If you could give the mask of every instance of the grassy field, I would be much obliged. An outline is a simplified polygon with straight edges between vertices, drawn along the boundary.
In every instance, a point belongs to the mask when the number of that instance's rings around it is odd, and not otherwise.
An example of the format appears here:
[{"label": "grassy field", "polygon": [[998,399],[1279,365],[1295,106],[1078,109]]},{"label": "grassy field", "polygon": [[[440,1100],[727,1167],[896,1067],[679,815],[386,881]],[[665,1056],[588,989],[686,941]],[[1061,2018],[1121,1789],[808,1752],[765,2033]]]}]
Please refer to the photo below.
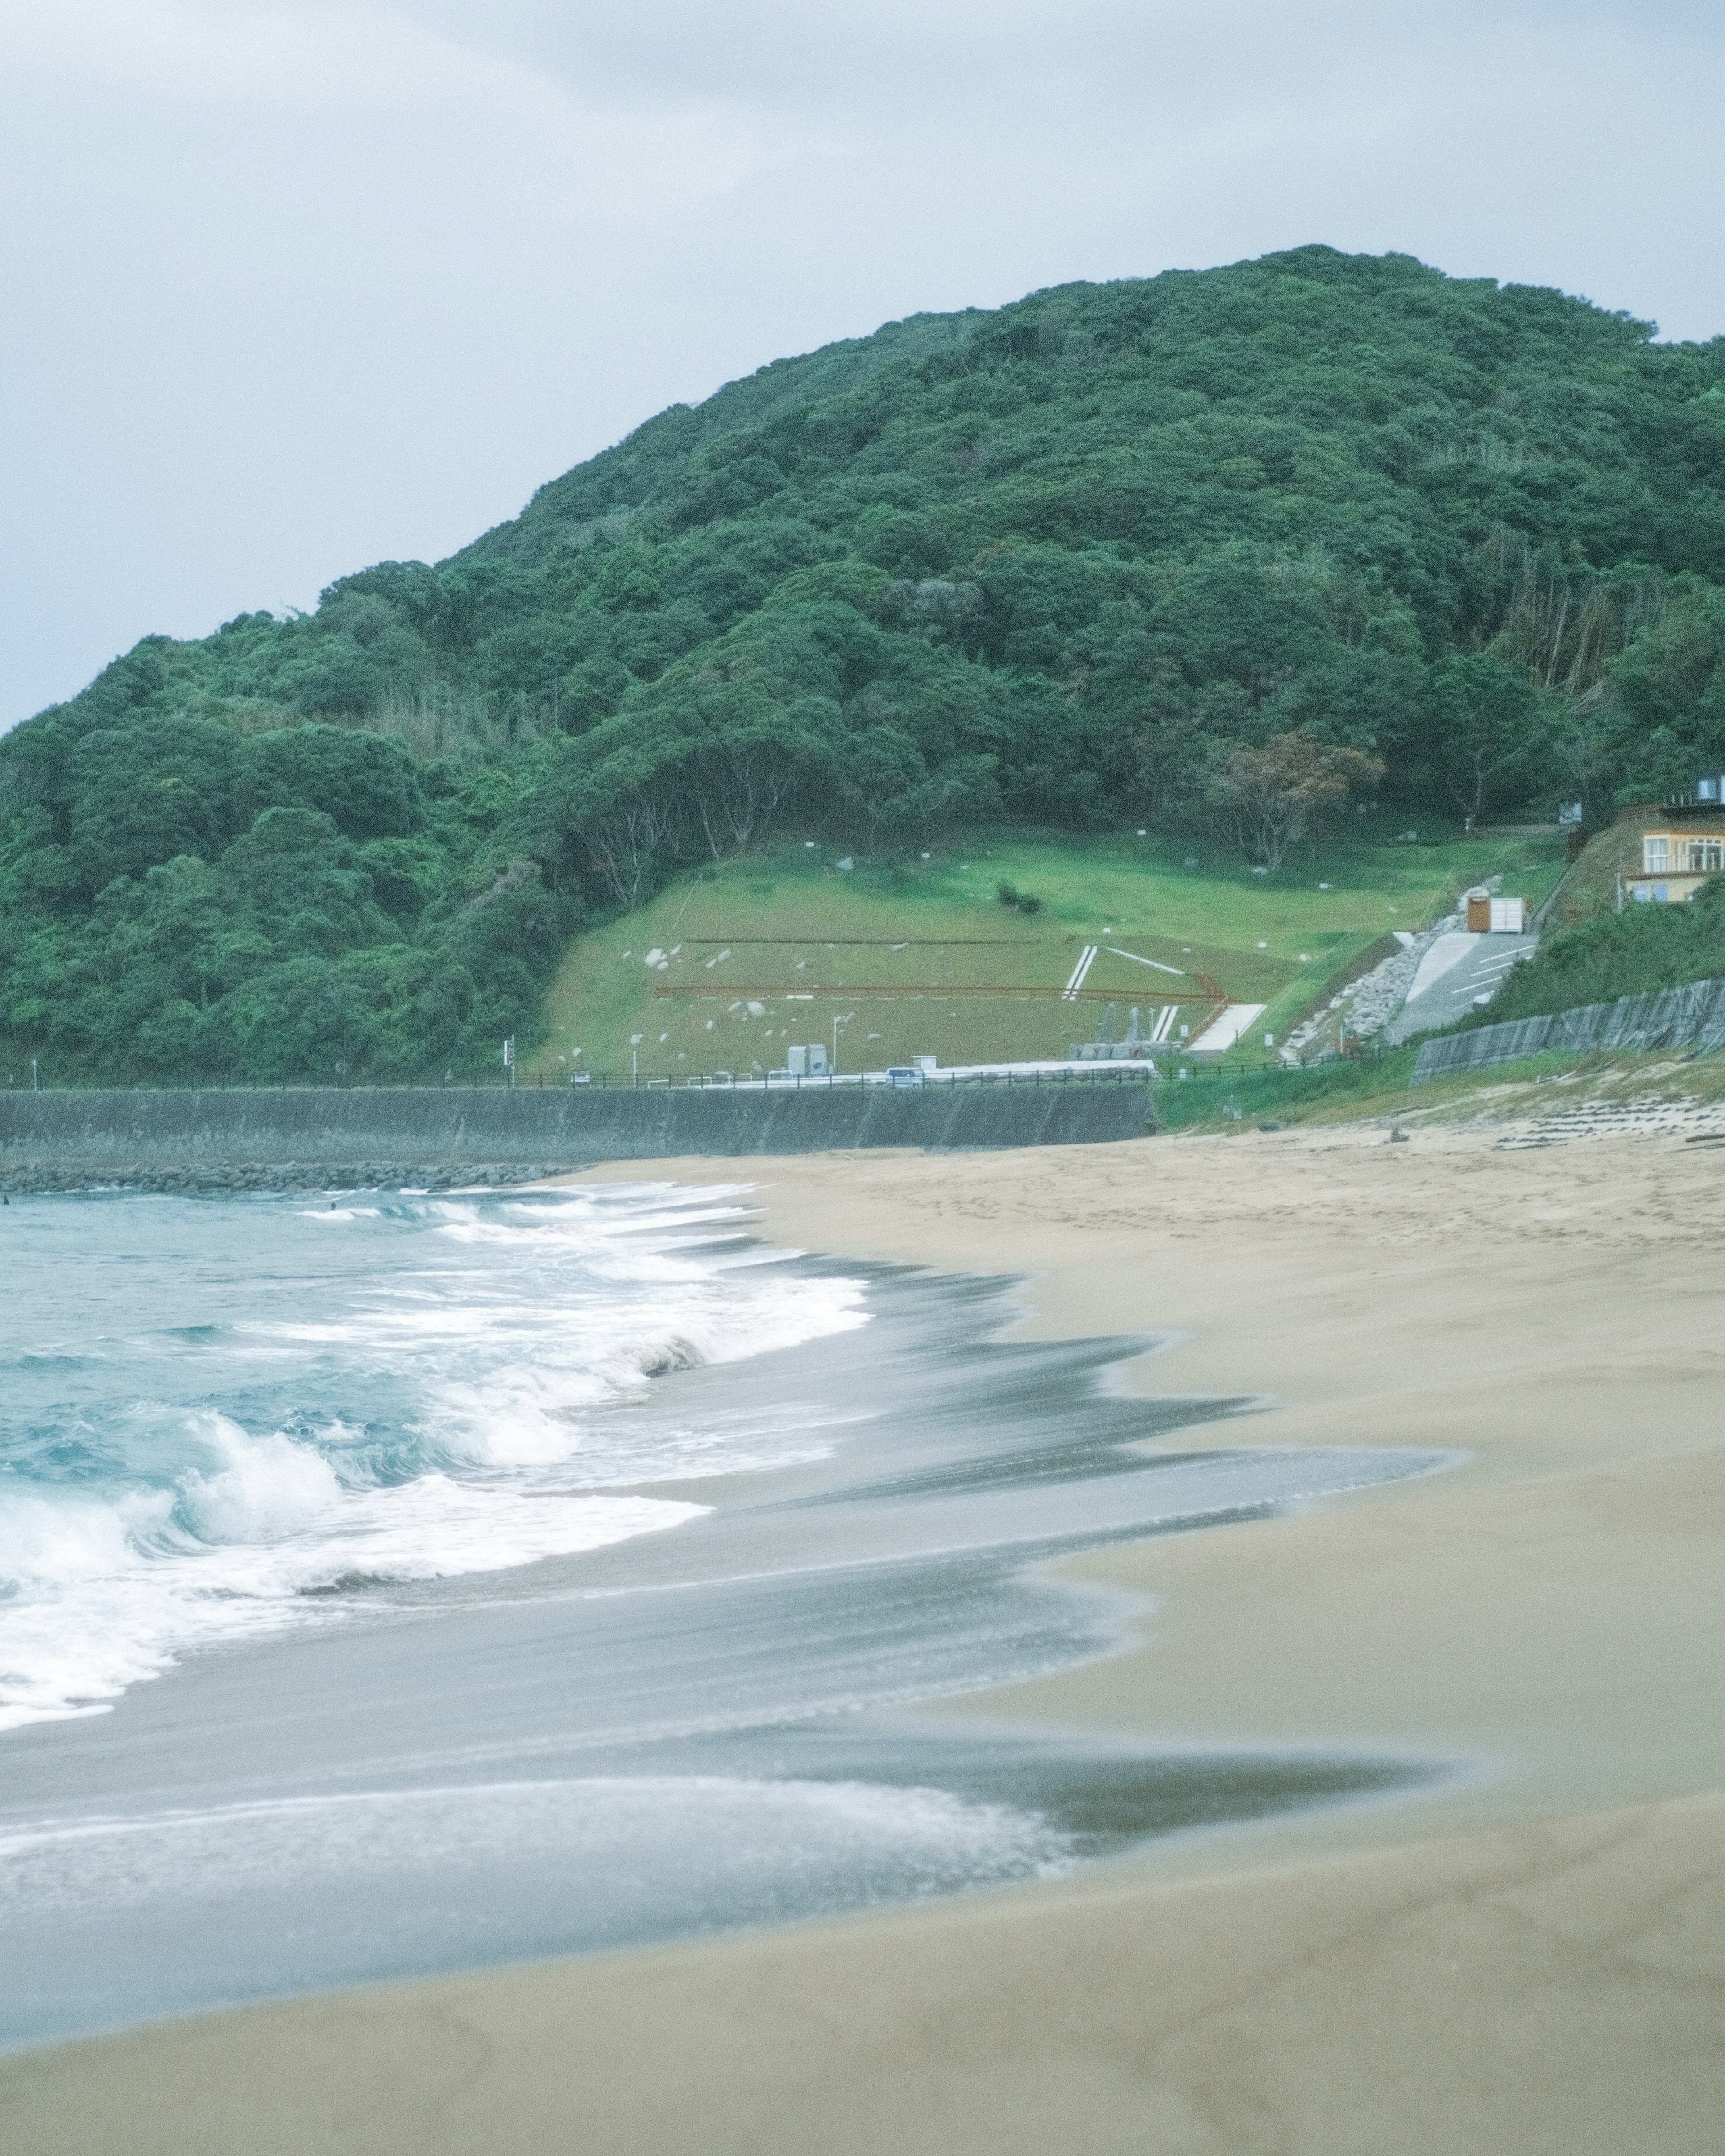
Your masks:
[{"label": "grassy field", "polygon": [[[925,1053],[950,1063],[1064,1056],[1070,1042],[1096,1038],[1105,1004],[1141,1009],[1146,1029],[1169,1002],[1194,1033],[1220,995],[1268,1006],[1250,1039],[1259,1057],[1264,1029],[1280,1034],[1365,949],[1395,928],[1419,929],[1467,884],[1502,874],[1507,888],[1540,895],[1557,873],[1553,841],[1491,834],[1440,844],[1364,844],[1307,853],[1273,876],[1254,875],[1243,863],[1128,836],[1084,839],[996,829],[893,865],[859,860],[845,869],[834,849],[793,842],[679,879],[644,908],[574,941],[546,999],[547,1040],[523,1072],[564,1075],[574,1069],[649,1078],[783,1067],[789,1045],[823,1040],[841,1070],[875,1069]],[[1060,996],[1085,944],[1102,945],[1077,1002]],[[1001,882],[1040,903],[1033,913],[1000,902]]]}]

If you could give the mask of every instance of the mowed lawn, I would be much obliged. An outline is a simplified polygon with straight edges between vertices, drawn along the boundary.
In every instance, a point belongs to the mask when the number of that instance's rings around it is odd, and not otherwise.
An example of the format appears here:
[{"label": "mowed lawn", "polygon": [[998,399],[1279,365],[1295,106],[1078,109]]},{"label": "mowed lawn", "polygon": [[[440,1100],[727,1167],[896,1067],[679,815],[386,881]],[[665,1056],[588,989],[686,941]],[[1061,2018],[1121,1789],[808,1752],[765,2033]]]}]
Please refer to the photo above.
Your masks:
[{"label": "mowed lawn", "polygon": [[[1040,836],[996,830],[891,865],[845,856],[836,847],[795,842],[680,876],[644,908],[574,940],[545,1001],[547,1038],[523,1073],[565,1075],[572,1070],[661,1079],[783,1067],[788,1045],[823,1040],[841,1070],[872,1069],[931,1053],[942,1064],[1064,1056],[1072,1042],[1096,1038],[1106,1003],[1114,1002],[1121,1030],[1135,1005],[1147,1029],[1168,1003],[1194,1030],[1221,995],[1268,1006],[1244,1052],[1262,1052],[1262,1031],[1282,1032],[1363,950],[1396,928],[1418,930],[1466,885],[1502,874],[1505,888],[1542,896],[1559,865],[1553,840],[1492,834],[1440,844],[1380,844],[1307,850],[1273,876],[1254,875],[1244,863],[1153,839]],[[1101,947],[1076,1002],[1060,995],[1086,945]],[[1001,882],[1040,902],[1034,913],[1000,902]]]}]

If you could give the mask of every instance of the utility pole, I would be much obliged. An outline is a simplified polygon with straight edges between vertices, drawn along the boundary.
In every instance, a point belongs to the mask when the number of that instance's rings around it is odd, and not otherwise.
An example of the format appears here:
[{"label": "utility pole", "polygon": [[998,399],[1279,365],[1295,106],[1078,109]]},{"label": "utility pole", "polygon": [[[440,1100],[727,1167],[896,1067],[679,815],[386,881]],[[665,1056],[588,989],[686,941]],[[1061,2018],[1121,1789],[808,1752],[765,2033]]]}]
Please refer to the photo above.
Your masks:
[{"label": "utility pole", "polygon": [[502,1060],[508,1073],[508,1082],[511,1090],[514,1090],[516,1083],[516,1047],[515,1036],[511,1035],[503,1043]]},{"label": "utility pole", "polygon": [[837,1032],[841,1025],[850,1021],[855,1014],[850,1014],[834,1018],[832,1023],[832,1056],[830,1070],[836,1075],[837,1045]]},{"label": "utility pole", "polygon": [[39,1091],[39,1072],[38,1059],[33,1058],[32,1062],[33,1085],[32,1088],[33,1091]]}]

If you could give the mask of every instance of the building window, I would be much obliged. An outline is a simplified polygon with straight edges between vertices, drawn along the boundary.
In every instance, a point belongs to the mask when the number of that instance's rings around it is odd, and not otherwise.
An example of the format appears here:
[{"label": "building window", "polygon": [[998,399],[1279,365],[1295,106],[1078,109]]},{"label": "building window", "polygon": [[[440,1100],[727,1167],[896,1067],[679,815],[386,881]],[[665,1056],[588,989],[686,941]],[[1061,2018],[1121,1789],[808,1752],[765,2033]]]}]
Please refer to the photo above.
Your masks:
[{"label": "building window", "polygon": [[1666,870],[1669,866],[1669,839],[1662,835],[1644,837],[1644,872],[1651,874]]},{"label": "building window", "polygon": [[1687,864],[1690,870],[1707,873],[1718,872],[1725,864],[1725,843],[1717,839],[1689,840],[1687,847]]}]

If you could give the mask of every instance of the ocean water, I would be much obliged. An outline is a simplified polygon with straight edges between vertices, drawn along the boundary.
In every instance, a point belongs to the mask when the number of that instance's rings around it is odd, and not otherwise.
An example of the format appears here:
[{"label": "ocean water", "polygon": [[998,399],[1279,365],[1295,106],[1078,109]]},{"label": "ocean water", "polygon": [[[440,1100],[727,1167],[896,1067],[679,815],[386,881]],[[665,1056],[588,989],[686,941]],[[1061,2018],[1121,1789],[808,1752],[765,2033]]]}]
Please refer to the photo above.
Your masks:
[{"label": "ocean water", "polygon": [[641,1188],[513,1197],[184,1199],[118,1195],[13,1200],[0,1223],[0,1730],[100,1711],[198,1646],[343,1620],[341,1586],[485,1573],[672,1527],[699,1513],[698,1504],[652,1496],[651,1485],[805,1458],[823,1442],[807,1421],[787,1436],[645,1421],[624,1413],[665,1370],[741,1359],[863,1325],[861,1281],[801,1273],[742,1235],[735,1195]]},{"label": "ocean water", "polygon": [[1145,1398],[1117,1382],[1147,1338],[1017,1342],[1011,1283],[839,1265],[765,1248],[750,1236],[747,1191],[642,1186],[501,1195],[13,1199],[0,1222],[0,2046],[16,2046],[251,1998],[716,1933],[1052,1876],[1153,1837],[1317,1803],[1389,1798],[1441,1763],[1356,1755],[1202,1755],[942,1719],[939,1702],[1119,1650],[1142,1609],[1050,1578],[1040,1560],[1110,1540],[1257,1518],[1445,1465],[1444,1455],[1388,1449],[1253,1447],[1242,1400]]}]

